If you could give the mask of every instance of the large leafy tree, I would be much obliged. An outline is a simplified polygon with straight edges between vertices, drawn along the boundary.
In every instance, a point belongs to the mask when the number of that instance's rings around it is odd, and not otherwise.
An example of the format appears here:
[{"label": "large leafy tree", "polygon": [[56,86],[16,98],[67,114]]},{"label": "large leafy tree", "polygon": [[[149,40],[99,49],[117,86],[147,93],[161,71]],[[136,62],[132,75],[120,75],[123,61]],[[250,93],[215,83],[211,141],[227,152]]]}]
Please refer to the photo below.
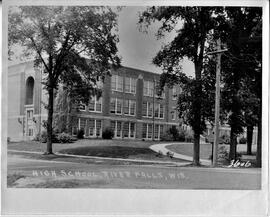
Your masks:
[{"label": "large leafy tree", "polygon": [[[200,135],[205,128],[205,122],[211,110],[207,109],[211,103],[207,102],[210,96],[205,93],[207,82],[204,82],[206,78],[206,73],[203,77],[203,72],[206,60],[205,56],[205,52],[207,45],[207,41],[211,40],[214,30],[223,29],[224,17],[222,8],[212,7],[161,7],[150,7],[141,14],[139,20],[140,24],[148,26],[155,21],[161,22],[161,27],[158,29],[157,36],[161,37],[166,33],[175,31],[175,38],[161,49],[153,59],[153,63],[162,68],[163,70],[163,84],[170,83],[186,84],[183,93],[180,97],[179,111],[186,120],[186,121],[192,128],[194,132],[194,147],[193,162],[195,165],[199,165],[200,147]],[[181,67],[181,63],[185,57],[194,62],[195,74],[195,78],[191,78],[187,79]]]},{"label": "large leafy tree", "polygon": [[[254,8],[227,7],[229,8],[225,8],[227,16],[228,29],[226,34],[225,41],[228,47],[228,52],[223,56],[222,61],[223,80],[224,84],[223,93],[223,106],[229,115],[228,116],[228,122],[231,127],[230,158],[236,160],[237,140],[237,136],[243,132],[243,127],[247,127],[248,131],[249,142],[250,144],[250,135],[254,126],[257,125],[260,133],[261,127],[261,75],[261,52],[262,48],[261,25],[261,19],[262,13],[261,8],[252,7]],[[257,153],[259,156],[261,152],[260,148],[261,144],[260,139],[261,135],[257,135],[259,139],[257,143],[258,147]]]},{"label": "large leafy tree", "polygon": [[106,73],[109,73],[111,66],[116,67],[120,65],[120,60],[117,54],[117,47],[118,37],[115,30],[117,26],[117,17],[111,8],[106,7],[70,6],[66,7],[60,6],[23,6],[11,8],[9,12],[9,25],[8,29],[9,39],[9,53],[11,54],[13,45],[18,44],[25,48],[25,54],[34,55],[35,66],[41,65],[43,66],[46,77],[43,83],[48,93],[48,112],[47,129],[48,137],[46,154],[52,154],[52,131],[54,100],[57,89],[60,83],[64,83],[67,88],[72,88],[72,92],[81,99],[87,101],[91,95],[95,92],[96,86],[96,81],[103,78]]}]

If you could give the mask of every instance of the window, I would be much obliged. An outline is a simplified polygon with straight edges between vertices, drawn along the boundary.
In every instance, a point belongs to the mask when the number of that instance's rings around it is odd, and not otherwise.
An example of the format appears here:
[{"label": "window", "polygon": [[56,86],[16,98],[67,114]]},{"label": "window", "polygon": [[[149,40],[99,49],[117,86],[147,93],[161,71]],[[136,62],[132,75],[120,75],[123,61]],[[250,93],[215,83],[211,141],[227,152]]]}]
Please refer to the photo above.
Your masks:
[{"label": "window", "polygon": [[116,113],[116,98],[111,98],[110,103],[110,113]]},{"label": "window", "polygon": [[82,118],[79,118],[79,123],[78,121],[79,127],[79,129],[84,131],[85,134],[86,124],[86,119]]},{"label": "window", "polygon": [[142,138],[146,138],[147,132],[147,124],[143,124],[142,131]]},{"label": "window", "polygon": [[123,103],[122,99],[116,99],[116,114],[122,114],[122,103]]},{"label": "window", "polygon": [[164,117],[164,105],[162,104],[160,104],[160,111],[159,118],[163,119]]},{"label": "window", "polygon": [[129,137],[131,138],[135,138],[135,131],[136,127],[135,129],[135,123],[130,123],[129,126]]},{"label": "window", "polygon": [[142,105],[142,116],[146,117],[147,115],[147,108],[148,102],[144,101]]},{"label": "window", "polygon": [[111,98],[110,108],[110,112],[116,114],[122,114],[123,100],[118,98]]},{"label": "window", "polygon": [[135,94],[136,92],[136,79],[134,78],[129,77],[125,77],[125,92],[127,93],[131,93]]},{"label": "window", "polygon": [[157,98],[161,98],[164,99],[165,98],[165,94],[163,89],[162,91],[160,88],[159,81],[156,85],[155,90],[155,95]]},{"label": "window", "polygon": [[177,100],[177,89],[175,85],[172,89],[172,98],[173,100]]},{"label": "window", "polygon": [[112,75],[111,80],[111,89],[114,91],[118,91],[122,92],[123,90],[123,77],[118,75]]},{"label": "window", "polygon": [[33,128],[28,128],[28,136],[33,136]]},{"label": "window", "polygon": [[102,97],[100,97],[97,101],[97,97],[96,96],[92,98],[91,99],[88,106],[89,111],[96,112],[101,112],[102,110]]},{"label": "window", "polygon": [[93,119],[89,119],[89,136],[92,137],[95,135],[95,120]]},{"label": "window", "polygon": [[33,110],[28,110],[27,113],[27,118],[28,120],[32,120],[33,118]]},{"label": "window", "polygon": [[176,112],[175,107],[171,108],[173,109],[171,112],[171,118],[172,120],[176,120]]},{"label": "window", "polygon": [[153,127],[153,125],[151,124],[143,124],[143,130],[142,137],[145,139],[152,139]]},{"label": "window", "polygon": [[155,103],[155,113],[154,111],[155,118],[159,118],[162,119],[164,118],[164,106],[161,104],[157,103],[156,105]]},{"label": "window", "polygon": [[[153,133],[153,124],[148,124],[144,123],[143,125],[142,138],[147,139],[152,139]],[[164,125],[157,124],[155,125],[154,126],[154,138],[158,140],[159,140],[161,135],[162,135],[164,127],[162,126]]]},{"label": "window", "polygon": [[155,110],[154,114],[155,118],[158,118],[159,116],[159,104],[155,104]]},{"label": "window", "polygon": [[102,133],[102,125],[101,120],[89,119],[89,136],[92,137],[101,137]]},{"label": "window", "polygon": [[102,125],[101,120],[96,120],[96,135],[97,137],[101,137],[102,135]]},{"label": "window", "polygon": [[147,137],[148,139],[152,139],[153,129],[153,125],[152,124],[148,124],[148,128]]},{"label": "window", "polygon": [[124,114],[129,115],[130,115],[134,116],[135,114],[136,105],[136,101],[134,100],[125,100],[124,103]]},{"label": "window", "polygon": [[143,115],[145,117],[152,117],[153,113],[153,103],[147,102],[143,102],[142,116]]},{"label": "window", "polygon": [[34,88],[34,78],[30,76],[30,77],[27,78],[26,85],[26,93],[25,104],[27,105],[31,105],[33,104]]},{"label": "window", "polygon": [[126,138],[135,138],[135,123],[129,122],[125,122],[123,126],[123,137]]},{"label": "window", "polygon": [[119,138],[123,137],[122,136],[122,122],[118,121],[111,121],[111,128],[114,133],[114,137]]},{"label": "window", "polygon": [[143,92],[144,90],[144,96],[153,96],[154,90],[154,82],[150,81],[144,81],[144,87]]},{"label": "window", "polygon": [[155,125],[155,139],[159,140],[161,135],[163,134],[163,125]]},{"label": "window", "polygon": [[148,101],[148,114],[147,112],[148,117],[152,117],[153,113],[153,103],[149,103]]}]

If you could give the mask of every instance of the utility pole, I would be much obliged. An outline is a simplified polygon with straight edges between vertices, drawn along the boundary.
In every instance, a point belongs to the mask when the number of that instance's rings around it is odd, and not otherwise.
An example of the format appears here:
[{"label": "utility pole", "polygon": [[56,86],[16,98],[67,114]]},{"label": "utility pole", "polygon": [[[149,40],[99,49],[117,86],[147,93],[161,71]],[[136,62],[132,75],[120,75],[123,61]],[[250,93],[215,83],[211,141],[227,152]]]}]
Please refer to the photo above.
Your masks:
[{"label": "utility pole", "polygon": [[[215,131],[214,138],[213,157],[213,162],[212,160],[213,166],[217,166],[218,151],[219,137],[219,125],[220,107],[220,78],[221,60],[221,53],[217,53],[216,72],[216,84],[215,103]],[[220,39],[218,39],[217,44],[217,50],[218,52],[221,48],[221,44]]]},{"label": "utility pole", "polygon": [[212,166],[217,166],[218,151],[219,137],[219,126],[220,108],[220,80],[221,62],[221,58],[222,52],[224,52],[228,50],[226,49],[221,50],[221,42],[219,38],[217,41],[217,44],[216,51],[207,53],[207,55],[217,54],[216,67],[216,82],[215,101],[215,118],[214,131],[215,129],[214,138],[214,144],[212,152],[213,153],[213,157]]}]

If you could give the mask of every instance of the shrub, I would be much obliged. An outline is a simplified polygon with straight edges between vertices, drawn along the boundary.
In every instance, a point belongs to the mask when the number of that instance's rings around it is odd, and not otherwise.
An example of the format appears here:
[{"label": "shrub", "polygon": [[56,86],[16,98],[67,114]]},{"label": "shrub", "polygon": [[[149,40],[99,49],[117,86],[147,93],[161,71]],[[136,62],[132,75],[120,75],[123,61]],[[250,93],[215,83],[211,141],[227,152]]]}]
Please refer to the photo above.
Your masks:
[{"label": "shrub", "polygon": [[64,132],[59,134],[58,135],[57,137],[59,142],[62,143],[71,143],[73,140],[72,136]]},{"label": "shrub", "polygon": [[113,129],[107,128],[102,132],[102,138],[105,139],[112,139],[114,135],[114,132],[111,130]]},{"label": "shrub", "polygon": [[165,134],[160,135],[160,140],[163,141],[173,141],[174,139],[172,135],[168,133],[163,133]]},{"label": "shrub", "polygon": [[[37,134],[37,135],[34,139],[34,140],[39,141],[43,143],[46,143],[47,141],[47,131],[43,131],[39,134]],[[56,133],[53,131],[52,136],[52,141],[53,143],[57,143],[58,141]]]},{"label": "shrub", "polygon": [[241,137],[243,138],[240,138],[239,143],[242,144],[246,144],[247,143],[247,139],[245,137]]},{"label": "shrub", "polygon": [[169,128],[168,133],[172,135],[173,139],[173,141],[178,141],[179,137],[179,132],[177,128],[175,127],[177,126],[171,126],[173,127]]},{"label": "shrub", "polygon": [[185,140],[185,131],[184,130],[180,130],[179,132],[178,141],[184,142]]},{"label": "shrub", "polygon": [[10,137],[7,137],[7,143],[10,143],[11,140]]},{"label": "shrub", "polygon": [[77,138],[79,139],[83,139],[84,137],[84,129],[79,129],[77,133]]}]

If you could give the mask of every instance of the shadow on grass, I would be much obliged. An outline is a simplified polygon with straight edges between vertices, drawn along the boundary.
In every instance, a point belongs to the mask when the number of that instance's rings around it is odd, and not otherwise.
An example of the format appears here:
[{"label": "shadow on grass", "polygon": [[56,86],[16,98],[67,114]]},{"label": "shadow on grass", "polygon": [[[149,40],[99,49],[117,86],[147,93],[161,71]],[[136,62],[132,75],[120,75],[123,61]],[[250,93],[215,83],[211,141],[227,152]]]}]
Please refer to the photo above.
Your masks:
[{"label": "shadow on grass", "polygon": [[94,156],[103,157],[122,158],[128,158],[131,156],[146,155],[150,155],[154,157],[156,153],[148,148],[131,147],[115,146],[94,146],[90,147],[82,147],[66,149],[60,151],[60,153],[77,155]]}]

